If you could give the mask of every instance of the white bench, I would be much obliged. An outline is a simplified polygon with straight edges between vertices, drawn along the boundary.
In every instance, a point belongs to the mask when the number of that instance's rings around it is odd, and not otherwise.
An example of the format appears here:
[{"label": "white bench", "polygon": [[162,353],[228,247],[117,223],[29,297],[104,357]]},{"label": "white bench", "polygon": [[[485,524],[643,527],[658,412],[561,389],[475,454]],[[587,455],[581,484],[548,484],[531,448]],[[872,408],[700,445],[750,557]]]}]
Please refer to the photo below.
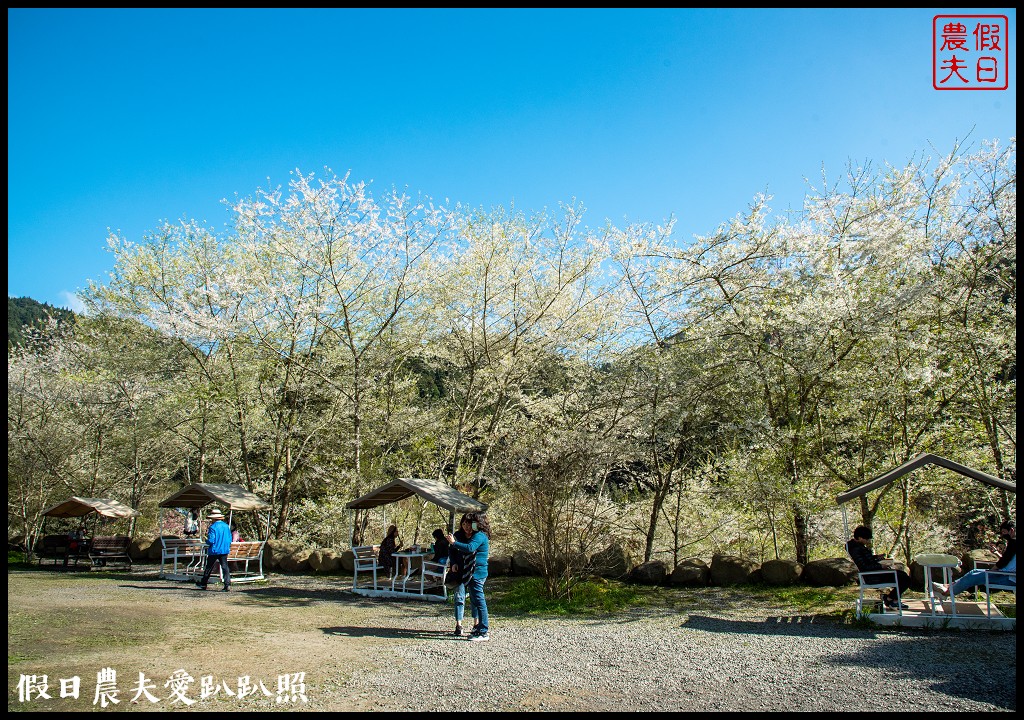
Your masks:
[{"label": "white bench", "polygon": [[[161,536],[162,543],[160,577],[178,580],[193,580],[201,576],[206,554],[206,543],[198,538],[177,538]],[[165,570],[165,566],[170,566],[169,570]]]},{"label": "white bench", "polygon": [[[264,579],[262,567],[262,558],[264,543],[260,541],[240,541],[232,543],[227,559],[231,574],[231,582],[250,582]],[[255,568],[250,567],[251,562],[255,564]]]}]

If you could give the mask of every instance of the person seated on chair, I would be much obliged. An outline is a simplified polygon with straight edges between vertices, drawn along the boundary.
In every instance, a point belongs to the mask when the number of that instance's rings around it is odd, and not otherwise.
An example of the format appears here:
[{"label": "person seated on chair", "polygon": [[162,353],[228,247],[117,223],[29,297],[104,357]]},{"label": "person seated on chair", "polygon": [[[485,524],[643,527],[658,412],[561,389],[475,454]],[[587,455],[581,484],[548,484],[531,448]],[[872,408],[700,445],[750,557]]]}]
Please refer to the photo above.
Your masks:
[{"label": "person seated on chair", "polygon": [[242,537],[235,523],[231,523],[231,528],[232,542],[242,542]]},{"label": "person seated on chair", "polygon": [[864,576],[865,581],[872,584],[884,582],[890,579],[895,571],[897,586],[884,599],[885,607],[889,609],[908,609],[908,605],[900,603],[900,597],[910,587],[911,579],[907,572],[885,567],[881,561],[886,559],[885,556],[873,554],[871,548],[873,534],[870,528],[863,526],[859,526],[854,530],[853,537],[846,544],[847,551],[859,570]]},{"label": "person seated on chair", "polygon": [[397,564],[396,559],[392,555],[403,547],[398,534],[398,529],[396,525],[391,525],[388,529],[387,534],[381,543],[378,555],[378,561],[383,568],[385,568],[390,576],[394,575],[397,570]]},{"label": "person seated on chair", "polygon": [[[1015,524],[1011,521],[1005,521],[999,528],[1000,536],[1006,543],[1001,553],[995,548],[991,548],[999,557],[994,570],[975,569],[968,572],[949,586],[935,582],[931,583],[935,593],[941,597],[948,597],[959,593],[966,589],[986,584],[986,571],[991,582],[1003,585],[1015,585]],[[1002,569],[1006,574],[996,572]]]},{"label": "person seated on chair", "polygon": [[88,548],[88,538],[84,524],[69,532],[68,535],[69,540],[68,544],[69,554],[83,554]]},{"label": "person seated on chair", "polygon": [[433,531],[432,535],[434,539],[431,549],[434,554],[430,561],[437,563],[447,564],[449,556],[450,546],[444,532],[440,527]]}]

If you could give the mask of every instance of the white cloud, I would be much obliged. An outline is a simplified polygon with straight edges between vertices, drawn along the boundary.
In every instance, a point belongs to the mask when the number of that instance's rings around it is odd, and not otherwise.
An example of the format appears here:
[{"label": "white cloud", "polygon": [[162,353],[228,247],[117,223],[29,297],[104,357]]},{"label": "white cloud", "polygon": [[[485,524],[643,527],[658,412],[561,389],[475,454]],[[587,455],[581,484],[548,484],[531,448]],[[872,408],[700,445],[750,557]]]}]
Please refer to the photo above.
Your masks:
[{"label": "white cloud", "polygon": [[78,298],[76,294],[66,291],[62,291],[57,294],[62,299],[62,304],[67,308],[78,314],[83,314],[85,311],[85,304]]}]

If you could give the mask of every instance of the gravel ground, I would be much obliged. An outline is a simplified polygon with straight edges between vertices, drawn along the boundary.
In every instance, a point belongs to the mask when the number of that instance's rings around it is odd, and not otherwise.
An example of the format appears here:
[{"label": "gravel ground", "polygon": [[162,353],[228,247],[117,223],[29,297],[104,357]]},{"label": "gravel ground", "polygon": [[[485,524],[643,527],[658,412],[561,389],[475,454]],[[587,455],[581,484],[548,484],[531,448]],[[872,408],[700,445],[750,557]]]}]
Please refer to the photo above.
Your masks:
[{"label": "gravel ground", "polygon": [[[308,703],[283,707],[271,698],[197,703],[190,711],[623,711],[1016,711],[1016,632],[864,628],[841,623],[832,616],[802,616],[770,599],[755,600],[741,590],[710,589],[664,592],[667,602],[604,617],[579,619],[491,616],[491,641],[478,644],[454,637],[451,604],[366,599],[350,594],[347,579],[276,575],[268,582],[239,587],[231,593],[197,592],[190,586],[156,579],[153,568],[102,579],[32,572],[8,573],[9,710],[90,710],[89,700],[26,704],[17,701],[16,682],[23,673],[60,673],[75,667],[84,677],[109,664],[129,679],[142,670],[150,677],[167,677],[176,667],[228,679],[246,673],[272,681],[282,672],[306,672]],[[120,709],[184,710],[164,703],[150,707],[136,705]]]},{"label": "gravel ground", "polygon": [[671,615],[634,613],[611,620],[493,620],[490,642],[474,643],[438,635],[438,616],[432,612],[410,617],[397,635],[418,641],[395,644],[394,661],[387,670],[358,673],[347,690],[367,709],[419,710],[428,708],[435,699],[445,710],[656,711],[1012,711],[1016,709],[1016,633],[867,630],[806,618],[757,615],[717,617],[712,614]]}]

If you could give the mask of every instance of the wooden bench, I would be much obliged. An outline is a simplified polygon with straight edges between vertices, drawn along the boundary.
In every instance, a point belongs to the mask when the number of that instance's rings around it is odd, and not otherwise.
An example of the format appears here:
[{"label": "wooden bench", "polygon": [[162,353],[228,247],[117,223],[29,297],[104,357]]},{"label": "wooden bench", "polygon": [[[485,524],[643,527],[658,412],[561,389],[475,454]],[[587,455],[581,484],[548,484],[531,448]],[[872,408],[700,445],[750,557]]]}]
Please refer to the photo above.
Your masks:
[{"label": "wooden bench", "polygon": [[[162,543],[160,577],[181,580],[194,580],[202,575],[206,549],[205,541],[195,538],[181,538],[161,536]],[[169,570],[164,569],[169,565]]]},{"label": "wooden bench", "polygon": [[115,564],[127,569],[131,568],[132,561],[128,552],[131,542],[130,537],[118,535],[114,536],[104,536],[94,537],[89,544],[88,555],[94,567],[107,567]]},{"label": "wooden bench", "polygon": [[355,546],[352,548],[354,557],[353,562],[353,591],[358,587],[358,575],[360,571],[372,573],[373,589],[377,591],[378,587],[377,571],[385,569],[378,562],[379,545],[371,545],[369,546]]}]

